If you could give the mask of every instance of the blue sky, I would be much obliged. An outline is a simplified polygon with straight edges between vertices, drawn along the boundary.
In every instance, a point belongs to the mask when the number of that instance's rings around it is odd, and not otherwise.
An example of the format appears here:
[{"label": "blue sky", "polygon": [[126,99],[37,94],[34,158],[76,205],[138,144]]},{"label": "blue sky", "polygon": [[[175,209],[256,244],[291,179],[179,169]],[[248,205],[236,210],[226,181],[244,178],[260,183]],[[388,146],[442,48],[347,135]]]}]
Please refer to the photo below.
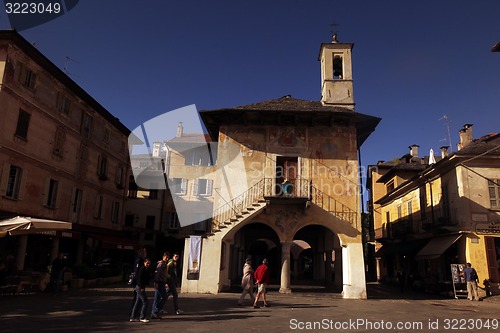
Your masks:
[{"label": "blue sky", "polygon": [[[70,77],[132,130],[142,123],[165,112],[194,104],[199,111],[249,104],[286,95],[308,100],[320,100],[320,64],[317,59],[321,42],[331,41],[331,22],[339,23],[339,41],[355,43],[353,51],[354,91],[356,111],[382,118],[381,123],[361,148],[363,165],[373,164],[380,160],[389,160],[409,152],[408,145],[420,144],[420,155],[428,155],[430,147],[438,151],[440,146],[449,145],[446,125],[441,116],[448,114],[453,152],[458,141],[458,132],[465,123],[472,123],[475,138],[485,134],[500,131],[500,53],[490,53],[491,46],[500,39],[500,1],[475,0],[363,1],[290,0],[220,1],[110,0],[81,0],[73,10],[50,22],[19,32],[61,69],[66,66]],[[0,16],[0,28],[10,28],[3,12]],[[175,124],[170,124],[173,137]]]}]

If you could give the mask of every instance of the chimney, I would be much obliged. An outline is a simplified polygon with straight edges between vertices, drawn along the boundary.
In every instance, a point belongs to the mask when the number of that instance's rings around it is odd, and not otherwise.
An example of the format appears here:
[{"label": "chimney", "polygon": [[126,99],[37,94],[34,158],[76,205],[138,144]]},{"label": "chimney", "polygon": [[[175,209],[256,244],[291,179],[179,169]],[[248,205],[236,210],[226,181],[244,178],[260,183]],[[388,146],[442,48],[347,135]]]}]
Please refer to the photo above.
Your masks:
[{"label": "chimney", "polygon": [[467,145],[472,142],[472,124],[465,124],[464,126],[459,132],[460,139],[460,143],[458,145],[458,150],[462,149],[463,148]]},{"label": "chimney", "polygon": [[178,124],[177,130],[176,137],[182,137],[183,133],[183,124],[184,123],[180,122]]},{"label": "chimney", "polygon": [[411,156],[414,157],[418,157],[418,150],[419,146],[415,144],[410,146],[409,147]]},{"label": "chimney", "polygon": [[440,146],[441,152],[441,156],[443,159],[447,157],[448,157],[448,150],[449,146],[442,146],[441,148]]}]

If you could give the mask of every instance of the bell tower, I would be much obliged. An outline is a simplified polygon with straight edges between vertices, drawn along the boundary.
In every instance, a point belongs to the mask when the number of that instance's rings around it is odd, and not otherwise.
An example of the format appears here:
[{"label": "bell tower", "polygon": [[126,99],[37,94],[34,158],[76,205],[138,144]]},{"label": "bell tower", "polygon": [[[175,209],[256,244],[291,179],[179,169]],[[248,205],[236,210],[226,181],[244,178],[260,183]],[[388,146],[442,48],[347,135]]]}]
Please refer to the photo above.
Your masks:
[{"label": "bell tower", "polygon": [[322,43],[318,60],[321,61],[322,96],[321,101],[323,105],[338,106],[354,110],[353,84],[352,73],[352,57],[351,55],[354,44],[350,43],[341,43],[337,41],[337,35],[334,33],[331,43]]}]

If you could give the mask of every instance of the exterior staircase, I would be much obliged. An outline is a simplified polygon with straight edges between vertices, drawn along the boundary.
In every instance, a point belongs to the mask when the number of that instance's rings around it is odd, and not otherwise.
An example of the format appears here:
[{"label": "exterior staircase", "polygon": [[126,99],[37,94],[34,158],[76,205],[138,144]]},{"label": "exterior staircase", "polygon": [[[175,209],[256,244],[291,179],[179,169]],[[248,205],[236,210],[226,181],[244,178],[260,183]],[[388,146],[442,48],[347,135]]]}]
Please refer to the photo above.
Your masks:
[{"label": "exterior staircase", "polygon": [[251,218],[261,213],[267,205],[269,197],[274,198],[303,198],[308,202],[314,204],[339,219],[357,227],[357,223],[360,217],[358,212],[350,208],[312,185],[310,181],[302,178],[297,178],[293,194],[289,196],[277,193],[275,180],[270,178],[263,178],[251,187],[245,192],[216,209],[213,214],[212,225],[210,236],[225,229],[229,228],[249,218]]}]

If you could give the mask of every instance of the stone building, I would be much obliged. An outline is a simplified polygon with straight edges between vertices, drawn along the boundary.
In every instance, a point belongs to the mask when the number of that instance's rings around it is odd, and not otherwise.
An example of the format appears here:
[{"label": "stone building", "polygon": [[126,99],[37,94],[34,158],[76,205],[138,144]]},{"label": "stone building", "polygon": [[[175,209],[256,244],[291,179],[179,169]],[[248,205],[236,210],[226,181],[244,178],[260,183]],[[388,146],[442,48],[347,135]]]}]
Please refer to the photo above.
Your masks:
[{"label": "stone building", "polygon": [[500,228],[499,212],[500,202],[499,181],[500,135],[490,134],[474,140],[472,136],[472,125],[466,124],[460,132],[460,140],[457,151],[450,154],[447,147],[442,147],[441,155],[434,159],[427,157],[419,159],[417,146],[410,147],[413,153],[397,161],[382,162],[370,167],[366,185],[370,189],[371,215],[377,247],[378,278],[387,281],[395,281],[397,271],[405,271],[411,279],[409,287],[414,287],[433,292],[451,292],[452,284],[452,274],[451,265],[471,262],[478,272],[482,287],[485,280],[489,280],[493,292],[498,293],[500,248],[500,239],[498,235]]},{"label": "stone building", "polygon": [[[279,285],[280,292],[287,293],[292,291],[292,284],[314,283],[342,293],[344,298],[366,298],[365,272],[361,236],[361,226],[358,153],[359,148],[381,119],[354,112],[352,64],[351,51],[354,44],[340,43],[335,39],[330,43],[322,43],[320,51],[322,94],[322,101],[307,101],[288,96],[238,107],[200,111],[201,118],[212,140],[217,143],[217,158],[213,174],[207,171],[198,177],[208,179],[204,183],[213,187],[210,197],[214,206],[209,233],[201,239],[201,252],[197,258],[199,274],[189,275],[192,237],[185,242],[182,292],[216,293],[240,284],[242,267],[247,256],[252,256],[254,267],[266,257],[269,261],[271,283]],[[169,177],[175,177],[172,170]]]},{"label": "stone building", "polygon": [[0,31],[0,38],[0,187],[0,219],[6,219],[17,215],[70,222],[74,225],[69,232],[50,232],[12,237],[8,236],[0,239],[0,253],[16,255],[18,269],[44,269],[60,250],[68,255],[70,263],[86,261],[95,263],[102,259],[121,255],[121,250],[133,248],[133,244],[122,236],[123,211],[129,172],[127,137],[130,132],[126,127],[34,47],[15,31]]}]

